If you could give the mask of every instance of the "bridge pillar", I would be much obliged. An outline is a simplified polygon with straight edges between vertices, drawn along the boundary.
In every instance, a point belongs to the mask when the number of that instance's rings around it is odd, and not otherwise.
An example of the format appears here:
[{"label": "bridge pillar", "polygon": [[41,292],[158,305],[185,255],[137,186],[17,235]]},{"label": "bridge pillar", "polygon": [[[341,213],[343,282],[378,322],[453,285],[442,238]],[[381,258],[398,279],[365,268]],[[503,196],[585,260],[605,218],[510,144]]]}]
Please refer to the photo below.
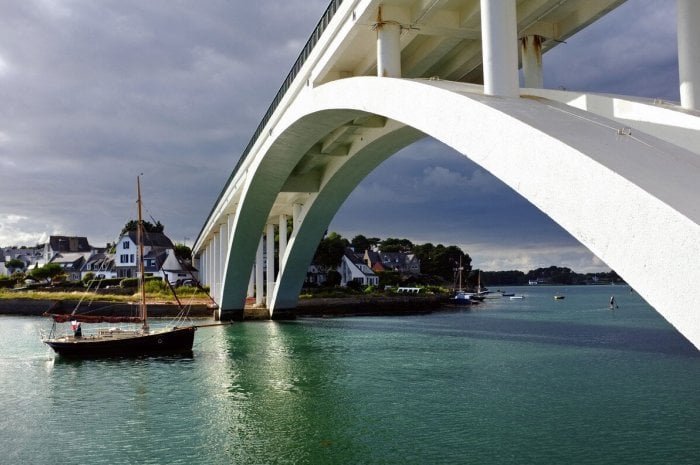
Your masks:
[{"label": "bridge pillar", "polygon": [[219,255],[218,264],[219,266],[217,272],[218,277],[217,296],[221,294],[222,290],[225,273],[225,264],[227,260],[228,254],[228,222],[221,224],[219,231]]},{"label": "bridge pillar", "polygon": [[680,92],[681,106],[687,109],[696,110],[700,108],[700,3],[696,0],[677,0],[677,35],[679,70]]},{"label": "bridge pillar", "polygon": [[200,252],[198,260],[195,266],[199,271],[199,276],[198,278],[201,283],[208,286],[207,268],[206,267],[207,248],[205,248]]},{"label": "bridge pillar", "polygon": [[220,233],[215,230],[212,241],[213,246],[212,251],[212,258],[211,273],[212,281],[210,285],[210,291],[215,297],[215,299],[220,296],[219,290],[221,279],[220,266],[221,262],[220,241]]},{"label": "bridge pillar", "polygon": [[256,285],[255,302],[256,306],[262,306],[264,302],[263,298],[264,294],[263,275],[263,239],[261,236],[256,254],[255,265],[255,277]]},{"label": "bridge pillar", "polygon": [[524,79],[524,87],[529,88],[543,88],[542,55],[542,37],[538,35],[530,35],[520,38],[520,46],[522,62],[522,67]]},{"label": "bridge pillar", "polygon": [[[283,214],[279,214],[279,234],[278,255],[280,262],[280,270],[282,266],[282,260],[284,256],[287,245],[287,215]],[[274,311],[270,308],[270,316],[272,320],[288,320],[296,318],[296,313],[294,309],[275,309]],[[275,286],[278,286],[279,282],[275,281]],[[270,307],[269,300],[268,301],[268,308]],[[272,292],[267,295],[272,295]]]},{"label": "bridge pillar", "polygon": [[283,214],[279,214],[279,250],[278,254],[280,262],[280,264],[286,250],[287,242],[287,215]]},{"label": "bridge pillar", "polygon": [[274,230],[274,224],[268,222],[266,229],[266,235],[265,239],[266,245],[266,281],[265,304],[267,308],[270,308],[271,301],[274,288],[275,277],[274,274],[274,253],[275,249]]},{"label": "bridge pillar", "polygon": [[294,230],[298,229],[300,223],[302,210],[302,204],[296,203],[294,204],[293,205],[292,224]]},{"label": "bridge pillar", "polygon": [[380,9],[378,21],[376,24],[377,38],[377,73],[378,77],[390,77],[401,78],[401,56],[400,37],[401,27],[399,23],[395,21],[389,21],[381,19],[381,9]]},{"label": "bridge pillar", "polygon": [[255,293],[255,265],[252,266],[249,282],[247,292],[247,297],[254,297]]},{"label": "bridge pillar", "polygon": [[515,0],[480,0],[484,86],[484,94],[489,95],[511,97],[519,97],[518,74],[517,37],[517,25]]}]

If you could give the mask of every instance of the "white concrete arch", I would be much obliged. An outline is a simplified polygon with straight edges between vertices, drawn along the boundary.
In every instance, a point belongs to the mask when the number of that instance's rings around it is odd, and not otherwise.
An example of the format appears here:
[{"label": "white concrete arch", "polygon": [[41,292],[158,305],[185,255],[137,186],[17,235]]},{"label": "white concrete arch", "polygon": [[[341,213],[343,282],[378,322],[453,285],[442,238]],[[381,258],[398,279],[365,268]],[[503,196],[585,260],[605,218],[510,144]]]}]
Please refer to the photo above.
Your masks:
[{"label": "white concrete arch", "polygon": [[349,195],[362,180],[381,163],[402,148],[426,136],[413,128],[390,120],[386,127],[366,134],[349,155],[348,160],[327,168],[319,192],[310,197],[305,204],[303,220],[298,228],[294,230],[286,248],[286,255],[282,258],[277,285],[274,293],[270,310],[271,314],[282,309],[292,309],[297,306],[298,298],[307,270],[324,232],[337,211]]},{"label": "white concrete arch", "polygon": [[258,154],[246,168],[246,172],[233,219],[230,224],[228,254],[223,271],[222,283],[219,293],[219,316],[224,319],[232,317],[241,317],[252,268],[259,242],[273,204],[291,172],[301,158],[318,140],[321,136],[352,118],[353,112],[340,110],[328,111],[321,110],[302,118],[294,118],[289,125],[277,134],[273,134],[263,145]]},{"label": "white concrete arch", "polygon": [[[541,99],[489,97],[480,94],[480,87],[448,82],[362,77],[335,81],[305,93],[286,115],[291,121],[303,121],[304,128],[315,119],[312,115],[328,111],[327,117],[339,109],[350,110],[344,117],[358,111],[381,115],[430,135],[464,154],[503,181],[547,214],[619,273],[668,320],[696,346],[700,345],[700,320],[695,309],[700,308],[700,296],[688,291],[700,278],[700,267],[695,266],[700,257],[700,207],[696,202],[698,190],[696,183],[700,176],[700,158],[693,152],[643,133],[630,133],[614,121],[552,101]],[[291,306],[291,294],[284,282],[296,266],[287,269],[283,258],[280,289],[272,302],[273,309]],[[324,199],[322,188],[317,199],[318,208],[330,208],[339,199]],[[287,247],[286,259],[293,257],[301,236],[294,236]],[[407,137],[415,138],[417,133],[409,131]],[[325,116],[317,122],[330,123]],[[403,146],[395,140],[388,145]]]}]

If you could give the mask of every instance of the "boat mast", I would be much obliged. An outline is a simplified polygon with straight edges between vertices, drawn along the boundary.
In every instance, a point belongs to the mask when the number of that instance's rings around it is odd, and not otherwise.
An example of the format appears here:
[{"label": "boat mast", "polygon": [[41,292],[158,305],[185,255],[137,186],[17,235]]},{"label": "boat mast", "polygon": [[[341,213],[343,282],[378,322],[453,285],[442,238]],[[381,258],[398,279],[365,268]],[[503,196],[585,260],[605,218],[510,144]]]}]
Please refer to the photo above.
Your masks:
[{"label": "boat mast", "polygon": [[463,291],[462,284],[462,273],[463,269],[462,262],[462,258],[460,254],[459,260],[458,275],[459,288],[458,286],[458,292],[462,292]]},{"label": "boat mast", "polygon": [[143,324],[142,328],[144,332],[148,331],[146,299],[145,280],[144,253],[144,235],[142,215],[142,206],[140,186],[140,176],[137,176],[137,195],[138,217],[137,233],[138,249],[138,259],[140,277],[139,278],[140,297],[139,308]]}]

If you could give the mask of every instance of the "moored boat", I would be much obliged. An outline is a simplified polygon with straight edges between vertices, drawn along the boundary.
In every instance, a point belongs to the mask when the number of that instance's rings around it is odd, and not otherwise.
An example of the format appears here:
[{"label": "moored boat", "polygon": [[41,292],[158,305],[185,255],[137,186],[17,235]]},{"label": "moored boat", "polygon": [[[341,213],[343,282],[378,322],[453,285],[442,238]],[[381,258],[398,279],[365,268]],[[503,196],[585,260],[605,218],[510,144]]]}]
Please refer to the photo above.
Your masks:
[{"label": "moored boat", "polygon": [[[137,178],[137,191],[138,221],[137,232],[140,299],[138,316],[126,317],[100,317],[77,314],[77,306],[70,315],[48,315],[54,319],[51,332],[41,340],[60,355],[71,358],[81,358],[170,354],[191,354],[196,329],[196,325],[175,326],[153,329],[148,325],[145,283],[142,207],[139,176]],[[83,334],[82,322],[89,323],[97,322],[120,323],[141,323],[140,327],[125,328],[119,327],[101,328],[90,334]],[[57,324],[70,321],[73,334],[58,335]]]}]

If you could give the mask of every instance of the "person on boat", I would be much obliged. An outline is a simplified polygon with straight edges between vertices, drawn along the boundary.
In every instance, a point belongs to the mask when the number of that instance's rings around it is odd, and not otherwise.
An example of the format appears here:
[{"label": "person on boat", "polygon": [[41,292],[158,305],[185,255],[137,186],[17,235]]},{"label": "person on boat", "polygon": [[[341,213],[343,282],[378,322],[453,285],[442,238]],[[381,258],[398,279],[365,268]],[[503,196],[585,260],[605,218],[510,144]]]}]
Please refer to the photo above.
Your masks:
[{"label": "person on boat", "polygon": [[82,323],[78,322],[74,330],[74,337],[77,338],[81,338],[82,336],[82,331],[81,324]]}]

